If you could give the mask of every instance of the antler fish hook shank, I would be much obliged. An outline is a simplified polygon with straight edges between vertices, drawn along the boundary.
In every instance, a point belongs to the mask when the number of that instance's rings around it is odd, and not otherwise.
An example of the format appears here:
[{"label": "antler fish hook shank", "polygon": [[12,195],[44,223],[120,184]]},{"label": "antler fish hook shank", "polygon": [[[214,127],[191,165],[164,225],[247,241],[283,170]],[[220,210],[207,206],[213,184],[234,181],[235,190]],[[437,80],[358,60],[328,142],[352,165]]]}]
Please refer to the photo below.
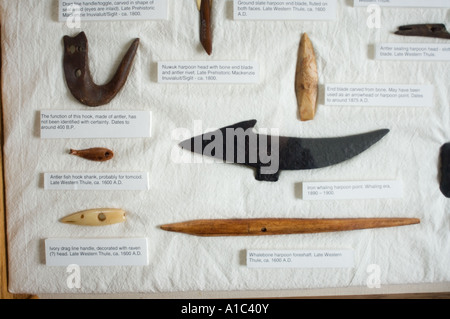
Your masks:
[{"label": "antler fish hook shank", "polygon": [[130,72],[133,60],[139,44],[139,39],[135,39],[126,53],[111,80],[107,83],[103,85],[98,85],[94,83],[89,69],[88,50],[88,42],[85,33],[81,32],[76,37],[64,36],[64,58],[63,62],[66,81],[69,88],[73,96],[82,103],[88,106],[99,106],[109,103],[121,89],[125,83]]}]

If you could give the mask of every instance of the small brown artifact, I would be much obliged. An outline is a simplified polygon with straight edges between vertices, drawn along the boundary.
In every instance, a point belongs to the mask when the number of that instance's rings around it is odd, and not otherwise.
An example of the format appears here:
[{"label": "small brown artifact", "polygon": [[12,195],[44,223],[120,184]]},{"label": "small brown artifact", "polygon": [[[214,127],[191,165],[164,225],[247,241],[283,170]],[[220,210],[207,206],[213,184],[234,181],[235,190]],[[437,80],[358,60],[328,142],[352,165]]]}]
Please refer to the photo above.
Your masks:
[{"label": "small brown artifact", "polygon": [[133,60],[139,44],[139,39],[135,39],[126,53],[118,67],[115,74],[109,82],[103,85],[97,85],[93,81],[89,67],[88,50],[88,42],[85,33],[81,32],[75,37],[64,36],[64,58],[63,63],[65,76],[67,84],[73,96],[82,103],[88,106],[99,106],[109,103],[123,87],[131,70]]},{"label": "small brown artifact", "polygon": [[112,159],[114,155],[113,151],[109,149],[105,148],[88,148],[90,149],[78,150],[70,149],[69,154],[76,155],[89,160],[96,161],[106,161]]},{"label": "small brown artifact", "polygon": [[450,33],[446,29],[445,24],[416,24],[412,25],[405,25],[399,27],[395,34],[405,36],[415,36],[430,37],[437,38],[450,39]]},{"label": "small brown artifact", "polygon": [[200,12],[200,41],[207,54],[211,56],[212,50],[212,39],[211,16],[211,12],[212,0],[197,0],[197,5]]}]

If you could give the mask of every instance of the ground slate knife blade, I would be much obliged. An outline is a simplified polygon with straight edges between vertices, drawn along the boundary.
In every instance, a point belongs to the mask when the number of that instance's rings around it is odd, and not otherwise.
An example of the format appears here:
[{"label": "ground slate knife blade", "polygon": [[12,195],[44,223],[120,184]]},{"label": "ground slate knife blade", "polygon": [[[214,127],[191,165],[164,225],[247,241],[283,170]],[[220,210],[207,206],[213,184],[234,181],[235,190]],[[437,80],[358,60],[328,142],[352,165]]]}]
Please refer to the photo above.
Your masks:
[{"label": "ground slate knife blade", "polygon": [[263,181],[277,181],[281,170],[301,170],[322,168],[345,161],[365,151],[388,133],[389,129],[383,129],[367,133],[341,137],[329,138],[303,138],[254,134],[253,129],[257,120],[249,120],[221,128],[217,130],[193,137],[179,143],[180,147],[189,151],[233,163],[243,164],[257,169],[255,179]]},{"label": "ground slate knife blade", "polygon": [[[288,161],[285,166],[290,167],[298,167],[292,169],[306,169],[321,168],[337,164],[352,158],[363,152],[380,140],[390,131],[387,129],[382,129],[371,132],[348,136],[332,138],[289,138],[289,146],[285,148],[288,156],[280,156]],[[299,161],[298,156],[291,152],[302,149],[302,154],[301,158],[304,162]]]}]

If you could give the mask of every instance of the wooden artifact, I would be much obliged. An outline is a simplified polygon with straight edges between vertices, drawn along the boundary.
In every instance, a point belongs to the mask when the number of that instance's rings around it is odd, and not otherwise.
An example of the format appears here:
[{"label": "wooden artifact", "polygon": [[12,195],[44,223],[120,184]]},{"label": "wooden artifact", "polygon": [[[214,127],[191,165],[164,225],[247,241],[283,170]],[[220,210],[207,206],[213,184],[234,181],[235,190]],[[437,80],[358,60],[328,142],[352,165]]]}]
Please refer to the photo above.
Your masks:
[{"label": "wooden artifact", "polygon": [[244,236],[267,235],[302,234],[341,231],[345,231],[361,229],[388,227],[416,224],[420,223],[420,220],[415,218],[360,218],[338,219],[311,219],[289,218],[257,218],[255,219],[202,219],[163,225],[160,228],[167,231],[184,233],[192,235],[203,236]]}]

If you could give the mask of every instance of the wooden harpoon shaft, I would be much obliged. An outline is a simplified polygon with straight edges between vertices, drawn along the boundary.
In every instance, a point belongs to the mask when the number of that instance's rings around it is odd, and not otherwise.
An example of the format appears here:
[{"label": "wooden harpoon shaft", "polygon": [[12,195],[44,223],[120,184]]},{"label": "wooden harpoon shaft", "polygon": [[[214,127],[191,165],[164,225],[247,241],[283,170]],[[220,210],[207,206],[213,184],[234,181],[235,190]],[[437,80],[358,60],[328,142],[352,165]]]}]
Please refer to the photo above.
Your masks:
[{"label": "wooden harpoon shaft", "polygon": [[344,231],[373,228],[391,227],[415,224],[421,223],[418,218],[358,218],[336,219],[310,219],[288,218],[257,218],[255,219],[202,219],[164,225],[160,226],[163,230],[183,233],[200,236],[244,236],[267,235],[299,234]]}]

